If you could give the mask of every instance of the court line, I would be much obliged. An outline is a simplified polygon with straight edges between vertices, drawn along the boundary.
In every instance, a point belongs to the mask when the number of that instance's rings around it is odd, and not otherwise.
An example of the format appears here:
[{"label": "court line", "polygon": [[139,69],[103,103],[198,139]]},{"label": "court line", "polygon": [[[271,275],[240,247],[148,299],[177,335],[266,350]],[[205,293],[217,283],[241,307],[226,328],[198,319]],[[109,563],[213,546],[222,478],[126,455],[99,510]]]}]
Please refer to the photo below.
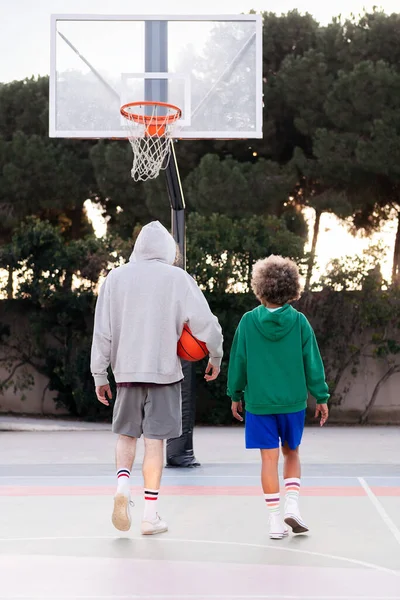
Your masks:
[{"label": "court line", "polygon": [[[25,480],[30,479],[34,480],[39,479],[50,479],[54,478],[63,479],[86,479],[90,478],[115,479],[115,474],[97,475],[90,474],[86,475],[64,475],[60,474],[50,475],[42,475],[0,475],[0,479],[21,479]],[[188,472],[187,474],[167,475],[163,475],[163,480],[168,479],[186,479],[190,478],[201,479],[260,479],[260,475],[201,475],[194,472]],[[356,475],[339,475],[335,476],[329,475],[304,475],[301,480],[315,479],[334,480],[341,479],[354,480],[359,480],[360,477]],[[400,480],[400,475],[382,475],[378,476],[374,475],[363,475],[362,478],[375,479]],[[136,475],[131,473],[131,479],[142,479],[142,475],[138,474]]]},{"label": "court line", "polygon": [[270,550],[274,550],[274,552],[287,552],[297,554],[302,554],[310,556],[346,562],[369,569],[373,569],[384,573],[393,575],[400,578],[400,570],[396,570],[360,560],[331,554],[293,548],[279,547],[275,545],[262,544],[258,544],[247,542],[240,542],[217,540],[201,540],[181,538],[168,538],[147,540],[146,537],[104,536],[45,536],[43,537],[32,537],[0,538],[0,542],[29,542],[66,540],[70,541],[75,540],[107,540],[126,539],[130,541],[138,541],[144,543],[180,543],[203,544],[255,548]]},{"label": "court line", "polygon": [[[0,497],[45,497],[67,496],[71,497],[82,496],[107,496],[115,493],[115,487],[111,485],[69,485],[65,481],[63,485],[6,485],[0,486]],[[259,497],[262,489],[259,485],[246,486],[240,485],[205,485],[189,483],[188,485],[171,485],[165,484],[162,489],[163,496],[236,496]],[[326,486],[302,486],[302,497],[365,497],[365,492],[359,484],[358,485]],[[130,489],[133,494],[142,494],[143,486],[134,484]],[[393,495],[400,495],[400,488],[387,487],[394,491]]]},{"label": "court line", "polygon": [[400,545],[400,531],[385,509],[364,478],[358,476],[358,479],[366,494],[374,506],[384,522],[395,538]]},{"label": "court line", "polygon": [[[367,596],[363,595],[353,596],[325,596],[317,595],[313,596],[285,595],[222,595],[203,595],[205,594],[197,595],[176,595],[178,594],[170,595],[166,594],[158,595],[134,595],[94,596],[87,596],[73,594],[73,596],[51,596],[51,600],[132,600],[137,599],[146,600],[189,599],[212,600],[309,600],[400,600],[400,596]],[[0,596],[0,600],[46,600],[45,596]]]}]

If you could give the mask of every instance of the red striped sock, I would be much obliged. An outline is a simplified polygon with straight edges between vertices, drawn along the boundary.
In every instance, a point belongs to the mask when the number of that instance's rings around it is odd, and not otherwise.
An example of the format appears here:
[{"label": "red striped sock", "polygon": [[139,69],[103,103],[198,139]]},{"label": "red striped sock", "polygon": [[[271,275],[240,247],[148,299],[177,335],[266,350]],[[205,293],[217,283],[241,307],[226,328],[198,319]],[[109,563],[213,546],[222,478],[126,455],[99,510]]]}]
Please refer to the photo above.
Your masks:
[{"label": "red striped sock", "polygon": [[159,490],[154,490],[147,488],[144,491],[144,511],[143,520],[148,521],[152,521],[156,519],[157,513],[158,498],[159,494]]},{"label": "red striped sock", "polygon": [[130,470],[123,468],[125,469],[118,469],[117,473],[118,484],[117,493],[129,494],[129,486]]}]

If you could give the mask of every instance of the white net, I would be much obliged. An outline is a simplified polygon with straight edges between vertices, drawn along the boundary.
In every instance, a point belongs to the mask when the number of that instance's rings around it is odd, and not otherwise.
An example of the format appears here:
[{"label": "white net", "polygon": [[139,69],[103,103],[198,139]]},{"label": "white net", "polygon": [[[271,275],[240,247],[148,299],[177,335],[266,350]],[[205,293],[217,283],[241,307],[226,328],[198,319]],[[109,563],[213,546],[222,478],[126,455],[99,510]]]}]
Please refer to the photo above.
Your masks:
[{"label": "white net", "polygon": [[179,109],[171,105],[147,103],[140,104],[136,103],[132,105],[125,105],[121,111],[124,118],[129,139],[133,152],[133,163],[131,171],[132,178],[136,181],[143,181],[156,178],[161,170],[166,169],[169,162],[172,138],[178,132],[178,123],[181,113]]}]

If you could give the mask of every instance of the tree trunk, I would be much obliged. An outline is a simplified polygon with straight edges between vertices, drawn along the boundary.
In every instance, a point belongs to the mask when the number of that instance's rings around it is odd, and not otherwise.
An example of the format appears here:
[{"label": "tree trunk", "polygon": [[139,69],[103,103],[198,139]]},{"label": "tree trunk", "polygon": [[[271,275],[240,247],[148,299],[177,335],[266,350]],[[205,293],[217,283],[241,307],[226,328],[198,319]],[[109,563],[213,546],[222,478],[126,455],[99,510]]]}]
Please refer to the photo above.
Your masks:
[{"label": "tree trunk", "polygon": [[398,224],[396,234],[394,250],[393,258],[392,275],[392,284],[400,284],[400,211],[397,214],[397,222]]},{"label": "tree trunk", "polygon": [[67,291],[71,291],[72,287],[73,279],[73,272],[66,269],[65,276],[63,283],[63,289]]},{"label": "tree trunk", "polygon": [[13,266],[9,265],[8,268],[7,290],[7,299],[12,301],[13,297],[13,278],[14,270]]},{"label": "tree trunk", "polygon": [[50,384],[50,380],[44,388],[42,393],[41,404],[41,415],[44,416],[45,416],[44,410],[44,406],[46,398],[46,392],[49,388]]},{"label": "tree trunk", "polygon": [[248,260],[248,284],[247,282],[248,288],[248,292],[252,291],[251,290],[252,270],[253,265],[254,261],[253,256],[253,254],[250,250]]},{"label": "tree trunk", "polygon": [[360,418],[360,424],[365,424],[367,421],[370,413],[375,403],[378,396],[379,391],[383,384],[395,373],[400,371],[400,365],[394,365],[391,366],[388,370],[381,378],[377,383],[371,396],[370,400]]},{"label": "tree trunk", "polygon": [[312,247],[311,245],[310,258],[308,264],[306,279],[305,284],[305,291],[309,290],[313,270],[315,262],[316,252],[316,248],[318,239],[320,223],[322,212],[316,209],[315,210],[315,220],[313,230]]},{"label": "tree trunk", "polygon": [[71,227],[70,231],[71,239],[76,240],[80,239],[82,235],[82,223],[83,209],[83,205],[76,208],[71,209],[66,212],[67,215],[71,221]]}]

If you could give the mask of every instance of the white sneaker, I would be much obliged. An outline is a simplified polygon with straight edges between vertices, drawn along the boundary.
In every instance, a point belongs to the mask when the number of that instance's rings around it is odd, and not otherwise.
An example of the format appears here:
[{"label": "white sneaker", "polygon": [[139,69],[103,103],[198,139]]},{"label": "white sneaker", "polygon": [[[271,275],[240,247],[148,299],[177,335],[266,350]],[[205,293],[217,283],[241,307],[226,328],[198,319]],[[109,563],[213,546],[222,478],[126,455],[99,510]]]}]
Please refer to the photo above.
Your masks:
[{"label": "white sneaker", "polygon": [[270,539],[282,539],[287,536],[288,536],[289,532],[287,528],[282,520],[280,515],[271,515],[269,522],[269,529],[270,527],[269,535]]},{"label": "white sneaker", "polygon": [[290,526],[295,534],[308,533],[309,529],[302,519],[297,502],[291,502],[286,502],[285,507],[285,513],[284,520],[286,524]]},{"label": "white sneaker", "polygon": [[166,532],[168,531],[168,527],[166,522],[162,520],[158,514],[157,514],[155,519],[151,521],[145,520],[142,521],[141,530],[142,535],[153,535]]},{"label": "white sneaker", "polygon": [[114,498],[114,508],[112,516],[112,522],[115,528],[121,531],[128,531],[131,526],[131,520],[130,507],[134,505],[130,498],[130,495],[126,495],[121,493],[117,493]]}]

